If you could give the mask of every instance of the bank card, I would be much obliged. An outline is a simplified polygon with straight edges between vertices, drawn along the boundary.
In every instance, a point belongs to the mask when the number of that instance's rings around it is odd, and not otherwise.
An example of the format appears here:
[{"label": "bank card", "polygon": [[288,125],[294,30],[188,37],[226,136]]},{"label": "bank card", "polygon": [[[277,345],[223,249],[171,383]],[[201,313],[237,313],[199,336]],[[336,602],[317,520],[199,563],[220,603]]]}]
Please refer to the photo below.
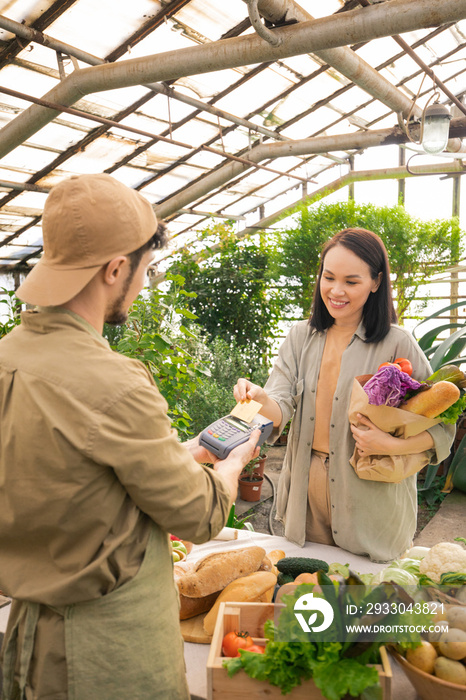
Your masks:
[{"label": "bank card", "polygon": [[259,412],[263,405],[251,399],[245,399],[247,400],[237,403],[236,405],[230,413],[233,416],[248,423],[250,423]]}]

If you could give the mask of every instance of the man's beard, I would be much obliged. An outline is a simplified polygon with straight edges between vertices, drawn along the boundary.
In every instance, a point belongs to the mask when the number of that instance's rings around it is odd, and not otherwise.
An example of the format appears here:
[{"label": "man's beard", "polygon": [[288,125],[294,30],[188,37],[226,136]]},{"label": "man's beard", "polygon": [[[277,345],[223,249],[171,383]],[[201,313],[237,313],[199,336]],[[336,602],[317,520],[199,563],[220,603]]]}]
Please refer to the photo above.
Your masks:
[{"label": "man's beard", "polygon": [[131,271],[126,280],[121,294],[106,311],[105,319],[105,323],[116,326],[125,324],[128,318],[128,310],[125,310],[124,305],[127,293],[132,281],[134,275],[134,271]]},{"label": "man's beard", "polygon": [[128,313],[121,306],[125,297],[123,296],[116,300],[116,301],[113,305],[107,312],[105,319],[105,323],[116,326],[125,324],[128,318]]}]

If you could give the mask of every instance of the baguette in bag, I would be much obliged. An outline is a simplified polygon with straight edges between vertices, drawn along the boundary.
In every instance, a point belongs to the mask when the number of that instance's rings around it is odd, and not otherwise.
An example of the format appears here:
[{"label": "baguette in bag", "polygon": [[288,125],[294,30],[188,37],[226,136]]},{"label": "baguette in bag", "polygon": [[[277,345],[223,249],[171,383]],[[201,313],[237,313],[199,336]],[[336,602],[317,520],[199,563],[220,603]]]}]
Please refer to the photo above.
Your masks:
[{"label": "baguette in bag", "polygon": [[403,403],[399,408],[430,418],[435,418],[455,403],[460,398],[460,390],[456,385],[449,381],[440,381],[435,383],[428,389],[418,393]]},{"label": "baguette in bag", "polygon": [[[397,437],[407,438],[430,428],[441,421],[438,419],[428,418],[400,408],[396,408],[383,405],[376,406],[369,403],[368,397],[357,378],[354,379],[348,416],[351,423],[357,426],[358,422],[357,414],[359,413],[367,417],[380,429]],[[416,473],[430,462],[430,453],[426,451],[417,454],[401,455],[372,455],[362,457],[355,447],[350,463],[358,477],[365,480],[377,481],[389,483],[399,483],[408,477]]]}]

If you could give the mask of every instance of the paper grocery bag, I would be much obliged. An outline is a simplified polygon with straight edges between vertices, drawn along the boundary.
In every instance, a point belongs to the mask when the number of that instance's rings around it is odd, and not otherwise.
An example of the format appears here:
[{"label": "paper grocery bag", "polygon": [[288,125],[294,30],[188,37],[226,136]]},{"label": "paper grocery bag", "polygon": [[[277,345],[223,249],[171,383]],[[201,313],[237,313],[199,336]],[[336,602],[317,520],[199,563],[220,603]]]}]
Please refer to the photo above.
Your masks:
[{"label": "paper grocery bag", "polygon": [[[383,431],[405,439],[425,430],[442,421],[424,417],[399,408],[384,406],[377,406],[369,404],[368,397],[357,378],[354,379],[348,416],[351,423],[358,425],[357,413],[364,415]],[[374,455],[361,457],[355,447],[353,455],[349,461],[359,478],[390,483],[398,483],[420,470],[430,462],[429,451],[408,455]]]}]

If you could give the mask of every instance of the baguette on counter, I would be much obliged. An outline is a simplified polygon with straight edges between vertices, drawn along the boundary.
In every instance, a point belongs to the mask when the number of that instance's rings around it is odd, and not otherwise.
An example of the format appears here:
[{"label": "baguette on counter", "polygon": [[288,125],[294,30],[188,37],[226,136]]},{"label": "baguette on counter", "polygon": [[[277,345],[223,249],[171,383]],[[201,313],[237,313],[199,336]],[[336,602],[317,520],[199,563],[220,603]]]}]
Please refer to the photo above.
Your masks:
[{"label": "baguette on counter", "polygon": [[222,590],[235,579],[258,570],[265,556],[265,550],[257,545],[208,555],[201,560],[190,570],[177,581],[180,593],[187,597],[198,598]]},{"label": "baguette on counter", "polygon": [[[275,568],[269,557],[275,562],[283,553],[272,552],[267,557],[263,548],[254,545],[242,548],[208,555],[195,564],[174,567],[174,576],[180,599],[180,620],[186,620],[211,610],[219,597],[232,586],[228,595],[239,595],[239,598],[229,597],[229,601],[271,601],[276,580]],[[239,585],[234,586],[238,581]]]},{"label": "baguette on counter", "polygon": [[213,606],[204,618],[203,624],[205,632],[209,635],[213,634],[219,607],[221,602],[271,602],[277,578],[272,572],[264,571],[257,571],[246,576],[238,578],[225,587],[225,589],[218,596]]}]

